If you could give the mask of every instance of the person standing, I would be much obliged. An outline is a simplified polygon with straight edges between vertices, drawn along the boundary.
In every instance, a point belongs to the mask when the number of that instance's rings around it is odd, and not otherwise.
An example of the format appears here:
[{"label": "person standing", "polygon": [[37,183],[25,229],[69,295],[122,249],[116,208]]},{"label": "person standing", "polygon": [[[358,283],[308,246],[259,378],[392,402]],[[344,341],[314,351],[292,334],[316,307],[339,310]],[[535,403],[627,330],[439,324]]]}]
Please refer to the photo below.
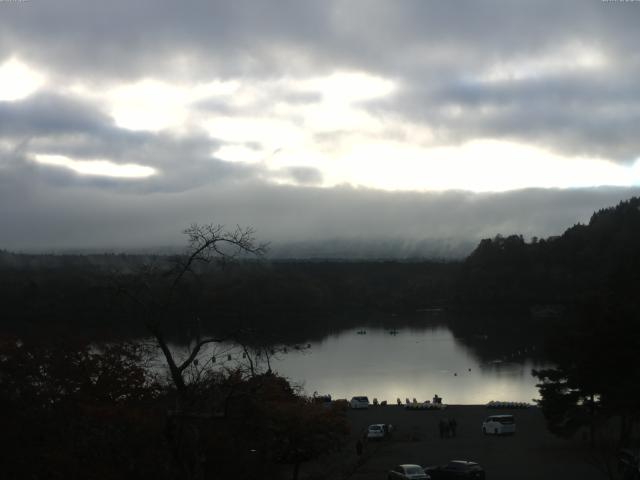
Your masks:
[{"label": "person standing", "polygon": [[452,437],[456,437],[457,423],[454,417],[449,420],[449,427],[450,433]]},{"label": "person standing", "polygon": [[440,438],[445,438],[443,437],[448,436],[449,424],[446,418],[442,418],[439,422],[439,430]]}]

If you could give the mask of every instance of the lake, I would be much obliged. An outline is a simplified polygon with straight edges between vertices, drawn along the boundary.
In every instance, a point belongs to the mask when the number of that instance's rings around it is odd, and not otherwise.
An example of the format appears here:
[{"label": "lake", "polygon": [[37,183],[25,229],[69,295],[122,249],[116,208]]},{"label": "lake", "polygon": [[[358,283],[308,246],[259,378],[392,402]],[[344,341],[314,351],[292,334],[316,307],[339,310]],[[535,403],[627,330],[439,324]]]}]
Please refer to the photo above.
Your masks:
[{"label": "lake", "polygon": [[[511,352],[507,343],[500,358],[480,358],[469,340],[457,339],[446,325],[399,328],[394,335],[388,329],[365,327],[349,329],[313,342],[301,350],[289,349],[286,354],[279,354],[271,360],[272,369],[286,377],[294,384],[300,385],[307,394],[329,394],[335,399],[363,395],[394,403],[398,397],[404,402],[406,398],[422,401],[433,398],[436,393],[446,404],[483,404],[492,400],[529,402],[539,397],[535,379],[531,374],[531,369],[545,366],[527,354],[525,346]],[[217,354],[218,364],[231,353],[234,361],[242,361],[240,351],[227,352],[224,346],[218,345],[206,355]],[[475,338],[476,343],[486,341],[486,337]]]}]

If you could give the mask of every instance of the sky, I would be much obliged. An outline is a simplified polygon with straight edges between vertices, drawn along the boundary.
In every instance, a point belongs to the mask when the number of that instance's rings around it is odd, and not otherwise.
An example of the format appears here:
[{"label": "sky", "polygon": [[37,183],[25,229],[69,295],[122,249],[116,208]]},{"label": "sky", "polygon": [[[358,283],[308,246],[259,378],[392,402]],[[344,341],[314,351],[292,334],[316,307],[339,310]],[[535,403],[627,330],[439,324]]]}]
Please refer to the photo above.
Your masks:
[{"label": "sky", "polygon": [[194,222],[249,226],[281,256],[448,256],[467,251],[476,240],[500,234],[556,235],[596,211],[640,192],[640,1],[563,0],[530,2],[517,0],[320,0],[150,1],[0,0],[0,226],[0,248],[12,250],[125,249],[182,245],[182,230]]}]

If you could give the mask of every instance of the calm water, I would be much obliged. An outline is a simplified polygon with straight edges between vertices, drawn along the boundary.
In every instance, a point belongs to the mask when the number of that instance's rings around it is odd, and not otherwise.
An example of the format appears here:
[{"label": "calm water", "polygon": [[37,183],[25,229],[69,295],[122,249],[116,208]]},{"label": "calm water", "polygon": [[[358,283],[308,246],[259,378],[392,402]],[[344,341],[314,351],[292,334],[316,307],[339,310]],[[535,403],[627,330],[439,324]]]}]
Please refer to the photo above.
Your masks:
[{"label": "calm water", "polygon": [[[541,365],[521,356],[519,361],[509,361],[509,356],[494,360],[482,361],[452,335],[446,326],[427,328],[404,328],[391,335],[388,330],[367,328],[347,330],[310,344],[310,348],[299,351],[293,350],[272,360],[272,368],[295,384],[301,385],[306,393],[331,394],[334,399],[363,395],[395,403],[396,399],[415,398],[419,401],[430,399],[437,393],[448,404],[479,404],[493,400],[530,402],[539,396],[530,370]],[[222,346],[216,346],[217,358],[226,360],[229,353],[241,362],[241,355],[236,351],[226,352]],[[366,330],[367,334],[357,334],[358,330]]]}]

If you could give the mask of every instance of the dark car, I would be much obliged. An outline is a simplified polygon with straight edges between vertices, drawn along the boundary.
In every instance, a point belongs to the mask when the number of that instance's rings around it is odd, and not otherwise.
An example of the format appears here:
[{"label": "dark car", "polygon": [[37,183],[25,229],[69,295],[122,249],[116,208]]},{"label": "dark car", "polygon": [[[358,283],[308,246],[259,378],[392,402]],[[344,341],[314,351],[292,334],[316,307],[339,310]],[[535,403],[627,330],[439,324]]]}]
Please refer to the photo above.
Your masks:
[{"label": "dark car", "polygon": [[425,472],[434,480],[447,479],[474,479],[485,480],[485,472],[482,466],[475,462],[460,460],[454,460],[445,465],[435,466],[425,468]]}]

